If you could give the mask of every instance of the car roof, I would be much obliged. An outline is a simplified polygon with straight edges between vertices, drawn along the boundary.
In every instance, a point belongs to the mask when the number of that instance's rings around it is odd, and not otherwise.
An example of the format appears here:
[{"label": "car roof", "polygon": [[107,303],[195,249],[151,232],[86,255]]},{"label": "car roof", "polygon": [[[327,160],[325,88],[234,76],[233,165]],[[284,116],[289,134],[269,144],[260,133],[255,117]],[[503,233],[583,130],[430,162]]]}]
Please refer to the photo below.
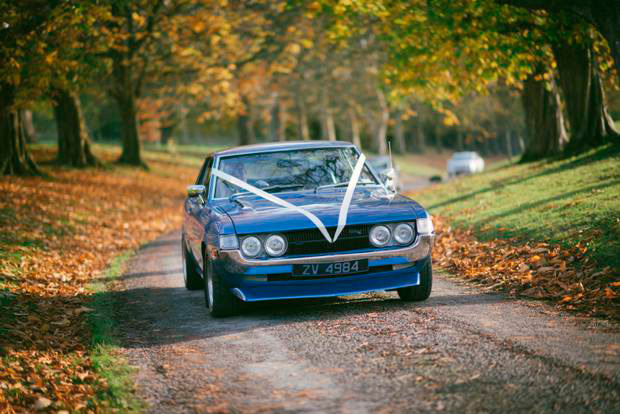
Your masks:
[{"label": "car roof", "polygon": [[341,141],[288,141],[284,142],[266,143],[259,144],[247,145],[235,147],[214,152],[213,156],[226,156],[247,154],[265,152],[282,151],[300,149],[325,148],[349,146],[350,147],[354,146],[351,142]]}]

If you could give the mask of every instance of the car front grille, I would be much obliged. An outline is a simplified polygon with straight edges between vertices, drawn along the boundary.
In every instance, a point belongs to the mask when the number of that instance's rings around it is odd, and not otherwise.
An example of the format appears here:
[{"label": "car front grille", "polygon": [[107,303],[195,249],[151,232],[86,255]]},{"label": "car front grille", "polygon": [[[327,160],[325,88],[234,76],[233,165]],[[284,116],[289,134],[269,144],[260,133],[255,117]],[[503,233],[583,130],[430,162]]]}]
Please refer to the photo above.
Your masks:
[{"label": "car front grille", "polygon": [[[284,232],[289,244],[287,255],[319,254],[322,253],[339,252],[353,250],[372,248],[368,237],[371,225],[352,225],[345,227],[335,243],[329,243],[318,229],[313,229]],[[335,227],[330,227],[326,230],[333,236],[336,229]]]}]

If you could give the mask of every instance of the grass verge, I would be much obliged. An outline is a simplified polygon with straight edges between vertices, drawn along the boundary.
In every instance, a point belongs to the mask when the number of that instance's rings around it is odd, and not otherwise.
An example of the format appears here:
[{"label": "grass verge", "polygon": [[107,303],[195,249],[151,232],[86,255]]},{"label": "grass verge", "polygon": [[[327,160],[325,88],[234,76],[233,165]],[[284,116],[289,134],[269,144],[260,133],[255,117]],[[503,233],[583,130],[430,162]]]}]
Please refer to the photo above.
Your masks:
[{"label": "grass verge", "polygon": [[568,248],[581,241],[587,248],[590,256],[600,263],[620,269],[620,171],[620,146],[608,145],[572,158],[524,164],[510,164],[479,175],[461,178],[415,193],[415,198],[433,213],[447,218],[452,225],[474,229],[476,236],[483,240],[516,237],[524,241],[534,240],[559,244]]},{"label": "grass verge", "polygon": [[508,164],[478,175],[458,179],[411,194],[437,217],[438,236],[435,252],[437,262],[458,276],[519,295],[552,300],[566,308],[620,319],[620,187],[620,146],[607,145],[572,158],[549,160],[525,164]]},{"label": "grass verge", "polygon": [[132,256],[133,252],[126,252],[116,257],[110,264],[101,278],[96,279],[88,286],[94,293],[91,306],[94,310],[88,319],[91,330],[91,358],[95,372],[107,382],[108,388],[96,394],[97,406],[107,408],[113,411],[120,411],[124,413],[140,413],[144,407],[143,402],[136,397],[131,376],[132,370],[128,363],[119,352],[119,341],[116,330],[116,320],[114,316],[114,304],[107,292],[122,275],[128,261]]}]

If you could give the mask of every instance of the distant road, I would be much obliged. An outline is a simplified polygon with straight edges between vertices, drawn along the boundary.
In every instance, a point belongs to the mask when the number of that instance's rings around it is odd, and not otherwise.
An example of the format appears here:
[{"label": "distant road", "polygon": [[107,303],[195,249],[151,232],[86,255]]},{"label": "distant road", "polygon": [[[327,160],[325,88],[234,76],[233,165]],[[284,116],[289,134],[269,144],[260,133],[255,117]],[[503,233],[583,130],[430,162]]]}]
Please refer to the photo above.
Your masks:
[{"label": "distant road", "polygon": [[213,320],[205,309],[203,293],[186,291],[183,286],[179,234],[176,230],[141,249],[124,278],[125,290],[113,293],[126,356],[135,367],[139,393],[150,405],[150,413],[206,413],[229,412],[327,413],[426,412],[449,413],[620,413],[620,332],[616,326],[604,322],[565,315],[540,302],[514,300],[462,286],[437,274],[431,299],[421,304],[402,303],[394,292],[360,295],[344,298],[282,302],[250,305],[242,316]]}]

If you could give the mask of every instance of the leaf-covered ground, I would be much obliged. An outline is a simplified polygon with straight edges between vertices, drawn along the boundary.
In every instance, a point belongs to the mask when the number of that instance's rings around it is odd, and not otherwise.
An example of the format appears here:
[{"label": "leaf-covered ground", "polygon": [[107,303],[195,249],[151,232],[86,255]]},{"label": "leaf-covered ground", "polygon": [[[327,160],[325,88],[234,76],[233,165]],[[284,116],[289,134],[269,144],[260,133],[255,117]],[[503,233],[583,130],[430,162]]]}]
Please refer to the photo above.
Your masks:
[{"label": "leaf-covered ground", "polygon": [[618,147],[606,146],[574,158],[545,162],[506,166],[476,176],[466,177],[420,191],[412,195],[434,214],[439,216],[438,235],[435,256],[439,263],[457,275],[528,297],[551,299],[564,308],[620,318],[620,152]]},{"label": "leaf-covered ground", "polygon": [[[107,406],[108,383],[93,367],[90,329],[87,319],[92,292],[87,285],[98,276],[114,256],[145,243],[163,232],[179,226],[185,184],[193,182],[197,167],[178,166],[172,160],[150,159],[151,173],[131,168],[113,167],[102,169],[71,170],[44,166],[51,178],[32,177],[28,178],[0,177],[0,325],[0,413],[45,412],[104,412],[113,410]],[[35,152],[37,160],[50,159],[54,156],[50,150],[40,149]],[[113,152],[98,153],[109,161],[117,155]]]},{"label": "leaf-covered ground", "polygon": [[[88,287],[119,253],[132,249],[179,225],[185,185],[194,180],[201,158],[185,154],[173,156],[164,152],[151,152],[147,157],[151,172],[115,166],[104,169],[69,170],[43,165],[51,178],[0,177],[0,370],[0,413],[51,412],[106,412],[125,409],[115,408],[109,383],[97,368],[88,316],[93,312],[93,291]],[[564,307],[617,317],[620,286],[617,269],[619,202],[619,165],[617,152],[604,149],[572,160],[516,166],[434,187],[414,196],[435,212],[446,218],[436,220],[438,236],[435,257],[437,263],[464,277],[518,294],[539,298],[551,298]],[[38,160],[53,159],[53,151],[44,146],[34,152]],[[110,162],[118,155],[116,151],[98,147],[98,155]]]}]

